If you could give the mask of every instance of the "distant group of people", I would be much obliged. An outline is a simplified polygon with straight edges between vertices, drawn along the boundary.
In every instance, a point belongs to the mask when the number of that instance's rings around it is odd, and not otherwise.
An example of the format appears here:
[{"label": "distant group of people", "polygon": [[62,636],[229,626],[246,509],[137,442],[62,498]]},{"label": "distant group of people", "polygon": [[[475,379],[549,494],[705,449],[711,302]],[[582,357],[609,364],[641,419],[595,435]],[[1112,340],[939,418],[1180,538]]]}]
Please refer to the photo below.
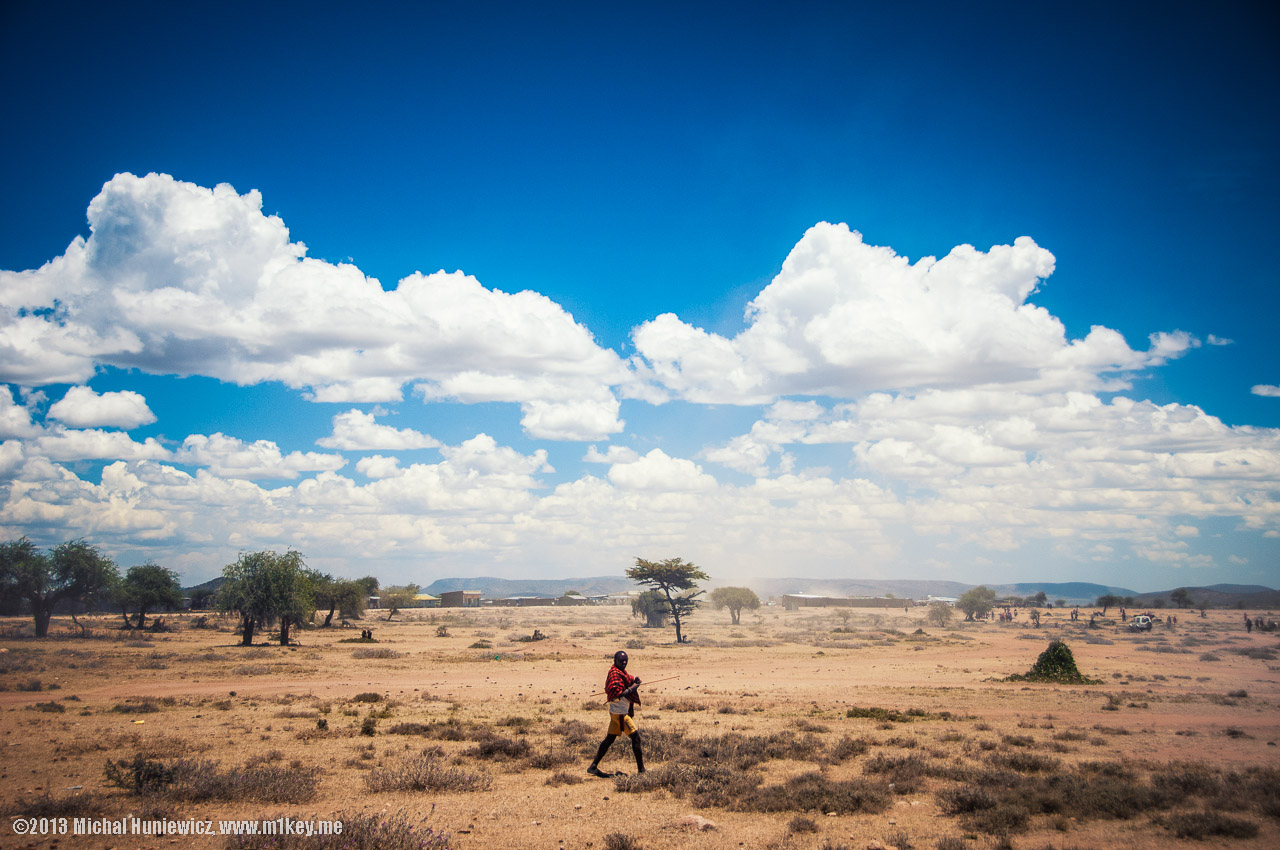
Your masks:
[{"label": "distant group of people", "polygon": [[1277,622],[1273,619],[1269,620],[1261,616],[1251,619],[1247,612],[1244,616],[1244,621],[1247,632],[1251,633],[1255,628],[1261,631],[1275,631],[1278,627]]}]

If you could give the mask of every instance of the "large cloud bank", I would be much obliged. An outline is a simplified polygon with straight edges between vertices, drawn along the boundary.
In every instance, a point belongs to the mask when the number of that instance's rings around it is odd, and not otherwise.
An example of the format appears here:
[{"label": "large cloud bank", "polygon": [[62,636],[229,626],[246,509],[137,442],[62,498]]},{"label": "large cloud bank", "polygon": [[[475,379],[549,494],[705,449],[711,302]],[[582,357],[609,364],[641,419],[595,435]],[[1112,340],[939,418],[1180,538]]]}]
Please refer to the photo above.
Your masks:
[{"label": "large cloud bank", "polygon": [[[1238,539],[1280,538],[1280,431],[1230,426],[1193,405],[1159,405],[1121,395],[1130,373],[1159,366],[1199,344],[1184,332],[1155,332],[1141,351],[1104,326],[1071,340],[1058,319],[1029,300],[1054,268],[1054,256],[1025,236],[982,252],[967,245],[913,262],[841,225],[817,224],[802,236],[776,277],[747,306],[743,330],[731,337],[699,329],[668,312],[636,326],[630,361],[603,347],[559,305],[534,291],[507,294],[460,273],[412,274],[388,291],[354,267],[313,260],[254,192],[203,188],[161,175],[119,175],[90,203],[90,233],[38,270],[0,273],[0,534],[53,540],[87,536],[120,549],[133,547],[204,578],[244,547],[296,546],[319,564],[364,573],[371,557],[392,580],[420,580],[423,556],[448,560],[454,572],[614,573],[638,554],[686,554],[721,575],[775,573],[801,563],[814,572],[984,578],[974,571],[1028,546],[1061,564],[1108,571],[1121,562],[1157,569],[1223,566],[1227,543],[1213,554],[1202,544],[1226,525]],[[239,384],[278,381],[319,402],[342,402],[339,412],[316,408],[331,430],[312,445],[281,445],[274,433],[237,438],[219,432],[133,437],[157,418],[141,393],[88,387],[103,365],[176,375],[200,374]],[[717,434],[685,458],[641,435],[622,437],[622,407],[671,401],[760,407],[746,432]],[[379,422],[394,406],[445,401],[518,403],[526,435],[548,445],[515,449],[481,432],[451,444],[422,431]],[[590,466],[576,477],[556,471],[555,452]],[[39,387],[74,384],[51,403]]]},{"label": "large cloud bank", "polygon": [[531,435],[553,439],[597,439],[621,430],[617,400],[609,387],[630,382],[626,366],[558,305],[536,292],[509,293],[488,289],[464,273],[412,274],[390,292],[352,266],[307,259],[305,245],[292,241],[283,221],[263,213],[261,196],[255,191],[241,195],[225,183],[210,190],[166,176],[119,174],[88,206],[89,239],[77,238],[60,257],[33,271],[0,273],[0,381],[26,385],[88,381],[99,363],[163,374],[205,375],[241,385],[273,380],[307,391],[320,401],[399,401],[408,382],[429,398],[520,402]]},{"label": "large cloud bank", "polygon": [[689,401],[709,403],[767,403],[783,395],[856,396],[867,391],[993,385],[1042,390],[1121,388],[1123,382],[1101,376],[1159,365],[1196,343],[1184,333],[1153,335],[1148,352],[1133,351],[1118,332],[1097,326],[1083,340],[1067,340],[1062,322],[1026,300],[1054,269],[1054,256],[1026,236],[983,253],[965,244],[939,260],[929,256],[912,264],[889,248],[868,245],[845,225],[823,224],[811,228],[788,256],[779,275],[747,306],[748,327],[731,340],[688,325],[673,314],[662,315],[636,329],[635,344],[665,386]]}]

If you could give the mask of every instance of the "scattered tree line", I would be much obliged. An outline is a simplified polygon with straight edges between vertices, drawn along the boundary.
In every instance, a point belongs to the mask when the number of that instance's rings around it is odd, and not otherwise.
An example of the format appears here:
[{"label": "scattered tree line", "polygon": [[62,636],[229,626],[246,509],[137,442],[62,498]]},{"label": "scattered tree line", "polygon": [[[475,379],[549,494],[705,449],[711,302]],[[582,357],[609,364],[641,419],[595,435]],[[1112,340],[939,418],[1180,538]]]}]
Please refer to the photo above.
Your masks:
[{"label": "scattered tree line", "polygon": [[[146,628],[148,614],[182,608],[183,596],[177,573],[152,562],[128,568],[123,575],[115,562],[85,540],[73,540],[43,551],[26,537],[0,544],[0,600],[24,600],[34,621],[35,637],[46,637],[54,610],[60,607],[74,617],[86,610],[120,610],[125,628]],[[250,646],[256,633],[279,624],[279,643],[287,645],[292,628],[312,621],[317,610],[326,611],[322,626],[330,626],[336,613],[345,619],[363,616],[368,596],[379,591],[377,578],[341,579],[306,567],[301,554],[291,549],[283,554],[271,551],[243,553],[223,570],[223,584],[207,599],[215,609],[240,616],[242,643]],[[388,588],[391,601],[403,608],[405,591],[410,602],[418,588]]]}]

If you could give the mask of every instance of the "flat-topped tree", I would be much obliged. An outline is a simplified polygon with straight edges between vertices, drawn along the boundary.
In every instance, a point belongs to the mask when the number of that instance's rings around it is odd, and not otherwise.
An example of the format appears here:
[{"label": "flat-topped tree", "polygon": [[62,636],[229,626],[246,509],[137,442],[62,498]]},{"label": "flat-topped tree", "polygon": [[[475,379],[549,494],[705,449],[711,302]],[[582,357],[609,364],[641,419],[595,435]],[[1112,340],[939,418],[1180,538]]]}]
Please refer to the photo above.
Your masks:
[{"label": "flat-topped tree", "polygon": [[35,637],[46,637],[55,606],[64,601],[79,601],[111,587],[119,580],[118,569],[112,560],[100,554],[97,547],[80,540],[66,542],[46,553],[39,551],[29,539],[25,537],[0,544],[0,594],[27,599],[33,616]]},{"label": "flat-topped tree", "polygon": [[682,618],[692,613],[700,603],[697,597],[706,592],[698,588],[697,581],[707,581],[709,576],[692,563],[686,563],[680,558],[671,558],[658,562],[652,562],[637,558],[636,566],[627,570],[626,575],[635,582],[652,588],[663,596],[673,619],[676,631],[677,643],[684,642],[682,631]]},{"label": "flat-topped tree", "polygon": [[182,606],[182,591],[176,572],[153,563],[149,562],[142,565],[129,568],[122,582],[122,593],[127,607],[131,607],[138,612],[137,629],[145,628],[147,611],[160,609],[173,610]]},{"label": "flat-topped tree", "polygon": [[251,646],[255,630],[276,619],[280,620],[280,643],[287,646],[290,627],[313,618],[315,610],[312,586],[300,553],[290,550],[284,554],[268,551],[241,554],[236,562],[225,567],[223,573],[226,580],[219,590],[218,606],[221,611],[238,613],[242,619],[242,645]]},{"label": "flat-topped tree", "polygon": [[756,593],[749,588],[728,586],[717,588],[711,592],[709,599],[716,609],[728,608],[731,616],[731,624],[736,625],[740,624],[741,609],[757,610],[761,603]]}]

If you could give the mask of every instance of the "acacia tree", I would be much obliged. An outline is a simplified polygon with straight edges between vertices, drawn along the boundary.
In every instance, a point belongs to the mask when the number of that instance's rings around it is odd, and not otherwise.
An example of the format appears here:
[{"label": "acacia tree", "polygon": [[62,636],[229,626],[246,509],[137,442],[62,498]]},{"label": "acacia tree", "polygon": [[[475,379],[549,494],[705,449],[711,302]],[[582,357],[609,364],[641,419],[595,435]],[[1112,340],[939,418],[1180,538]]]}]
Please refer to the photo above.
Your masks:
[{"label": "acacia tree", "polygon": [[55,606],[64,601],[76,602],[110,587],[112,582],[119,579],[118,569],[112,560],[100,554],[97,548],[81,540],[70,541],[57,546],[47,554],[39,551],[29,539],[25,537],[0,544],[0,595],[26,599],[32,611],[36,638],[46,637]]},{"label": "acacia tree", "polygon": [[330,575],[308,570],[308,574],[312,584],[315,604],[320,609],[328,609],[322,627],[329,627],[335,612],[340,611],[343,618],[360,616],[365,608],[367,596],[364,585],[357,580],[337,579]]},{"label": "acacia tree", "polygon": [[176,572],[150,562],[142,565],[129,568],[120,586],[119,593],[125,607],[136,609],[138,613],[137,629],[144,629],[147,611],[162,608],[169,610],[180,607],[182,603],[182,593]]},{"label": "acacia tree", "polygon": [[682,618],[692,613],[700,603],[697,597],[706,592],[697,588],[697,581],[706,581],[709,577],[693,563],[686,563],[680,558],[671,558],[658,562],[652,562],[637,558],[636,566],[625,571],[628,577],[640,584],[647,585],[662,595],[674,621],[677,643],[685,642],[681,630]]},{"label": "acacia tree", "polygon": [[967,591],[959,597],[956,603],[956,608],[964,612],[966,621],[972,621],[977,617],[985,617],[992,609],[997,598],[995,592],[985,586],[980,586]]},{"label": "acacia tree", "polygon": [[925,617],[927,622],[939,628],[944,628],[949,624],[954,612],[952,606],[945,602],[937,601],[930,604],[926,612]]},{"label": "acacia tree", "polygon": [[408,584],[403,586],[392,586],[382,589],[380,596],[380,601],[388,610],[387,620],[390,621],[394,615],[402,608],[409,607],[413,602],[419,590],[418,584]]},{"label": "acacia tree", "polygon": [[1105,616],[1109,607],[1121,605],[1122,600],[1119,596],[1112,594],[1107,594],[1097,597],[1095,604],[1101,607],[1103,616]]},{"label": "acacia tree", "polygon": [[242,619],[242,645],[250,647],[256,629],[261,628],[278,618],[280,622],[280,643],[287,646],[290,627],[311,617],[315,611],[311,583],[306,574],[301,554],[293,550],[282,554],[271,551],[242,553],[236,562],[225,567],[223,573],[226,580],[218,592],[218,610],[237,613]]},{"label": "acacia tree", "polygon": [[736,625],[740,624],[741,609],[757,610],[761,603],[755,592],[745,587],[721,587],[713,590],[708,597],[713,606],[718,610],[728,607],[731,617],[731,624]]},{"label": "acacia tree", "polygon": [[644,625],[645,628],[664,628],[670,612],[664,597],[655,590],[648,590],[633,598],[631,604],[633,617],[644,617],[646,621]]}]

